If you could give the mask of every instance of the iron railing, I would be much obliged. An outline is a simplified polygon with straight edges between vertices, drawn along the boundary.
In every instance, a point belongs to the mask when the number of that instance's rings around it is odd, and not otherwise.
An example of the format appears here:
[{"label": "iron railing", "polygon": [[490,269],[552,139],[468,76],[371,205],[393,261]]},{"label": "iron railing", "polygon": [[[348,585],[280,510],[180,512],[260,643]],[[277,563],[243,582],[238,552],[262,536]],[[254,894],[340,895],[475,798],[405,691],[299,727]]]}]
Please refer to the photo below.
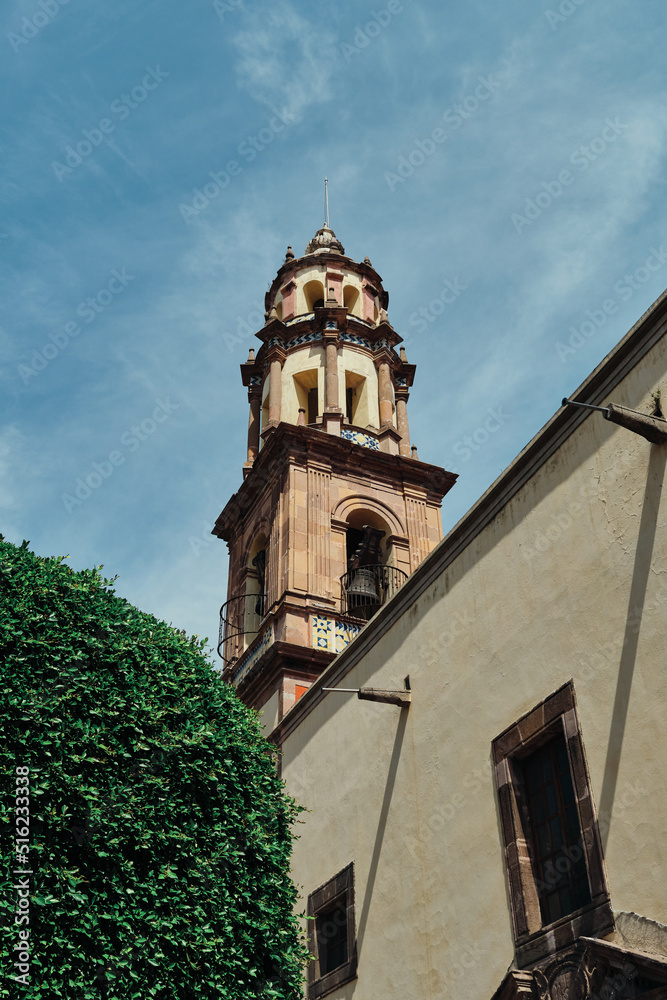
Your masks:
[{"label": "iron railing", "polygon": [[265,594],[246,594],[233,597],[223,604],[220,610],[219,639],[217,650],[224,663],[225,667],[238,658],[251,642],[253,637],[258,633],[264,616]]},{"label": "iron railing", "polygon": [[353,569],[341,577],[341,612],[351,617],[367,621],[391,598],[407,578],[407,574],[402,570],[392,566],[374,564]]}]

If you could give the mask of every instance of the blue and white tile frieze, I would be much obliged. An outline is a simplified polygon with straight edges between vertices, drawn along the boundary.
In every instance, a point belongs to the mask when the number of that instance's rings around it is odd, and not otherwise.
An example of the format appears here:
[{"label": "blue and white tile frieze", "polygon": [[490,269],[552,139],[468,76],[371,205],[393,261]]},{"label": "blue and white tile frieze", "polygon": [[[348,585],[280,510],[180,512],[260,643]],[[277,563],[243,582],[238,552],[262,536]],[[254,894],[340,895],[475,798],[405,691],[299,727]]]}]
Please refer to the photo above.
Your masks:
[{"label": "blue and white tile frieze", "polygon": [[237,664],[235,672],[233,676],[233,685],[238,686],[244,678],[273,643],[273,624],[272,622],[263,634],[259,643],[249,654],[240,658]]},{"label": "blue and white tile frieze", "polygon": [[335,653],[340,653],[361,630],[362,626],[356,625],[317,615],[312,615],[312,644],[313,648],[326,650]]},{"label": "blue and white tile frieze", "polygon": [[368,434],[349,428],[341,428],[341,437],[354,443],[375,451],[379,451],[379,444],[376,438]]}]

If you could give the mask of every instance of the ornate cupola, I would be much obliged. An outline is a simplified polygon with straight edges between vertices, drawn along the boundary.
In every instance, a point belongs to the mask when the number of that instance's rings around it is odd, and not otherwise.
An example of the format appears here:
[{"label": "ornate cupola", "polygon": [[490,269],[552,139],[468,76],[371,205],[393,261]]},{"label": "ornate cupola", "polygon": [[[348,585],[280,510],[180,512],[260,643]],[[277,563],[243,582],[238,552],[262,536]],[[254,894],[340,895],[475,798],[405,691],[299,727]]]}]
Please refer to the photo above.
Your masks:
[{"label": "ornate cupola", "polygon": [[264,710],[264,724],[270,732],[298,697],[392,595],[442,537],[440,505],[457,476],[418,460],[410,441],[407,404],[415,373],[387,316],[388,295],[369,259],[352,261],[327,223],[319,230],[298,259],[290,248],[265,298],[266,324],[256,335],[262,346],[241,365],[242,382],[248,389],[250,411],[244,481],[219,517],[212,532],[228,543],[230,555],[228,597],[221,610],[220,649],[225,676],[249,705]]}]

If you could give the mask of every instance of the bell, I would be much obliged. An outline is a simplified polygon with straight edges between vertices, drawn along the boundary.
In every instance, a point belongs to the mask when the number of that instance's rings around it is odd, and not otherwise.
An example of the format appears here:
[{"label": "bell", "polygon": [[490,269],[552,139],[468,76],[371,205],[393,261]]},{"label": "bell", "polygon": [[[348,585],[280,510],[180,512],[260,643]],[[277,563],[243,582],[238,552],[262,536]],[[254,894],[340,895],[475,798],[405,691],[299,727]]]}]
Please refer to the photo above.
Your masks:
[{"label": "bell", "polygon": [[349,597],[353,597],[356,602],[379,604],[380,600],[376,578],[372,569],[364,568],[359,568],[354,571],[347,588],[347,593]]}]

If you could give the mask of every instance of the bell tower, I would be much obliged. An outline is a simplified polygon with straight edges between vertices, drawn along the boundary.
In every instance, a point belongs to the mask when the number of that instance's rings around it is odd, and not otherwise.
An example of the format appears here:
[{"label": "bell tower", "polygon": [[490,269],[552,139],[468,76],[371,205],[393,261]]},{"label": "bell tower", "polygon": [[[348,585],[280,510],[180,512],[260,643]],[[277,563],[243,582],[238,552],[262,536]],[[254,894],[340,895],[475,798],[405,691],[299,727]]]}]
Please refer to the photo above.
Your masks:
[{"label": "bell tower", "polygon": [[226,678],[248,705],[264,711],[264,723],[269,732],[313,681],[417,567],[442,537],[440,505],[457,476],[419,460],[410,440],[407,405],[415,373],[387,316],[388,294],[367,256],[361,264],[349,258],[328,224],[323,225],[298,259],[290,247],[265,299],[266,323],[256,336],[262,345],[240,367],[249,402],[248,444],[242,484],[217,519],[213,533],[227,542],[230,556],[227,600],[221,610],[219,650]]}]

